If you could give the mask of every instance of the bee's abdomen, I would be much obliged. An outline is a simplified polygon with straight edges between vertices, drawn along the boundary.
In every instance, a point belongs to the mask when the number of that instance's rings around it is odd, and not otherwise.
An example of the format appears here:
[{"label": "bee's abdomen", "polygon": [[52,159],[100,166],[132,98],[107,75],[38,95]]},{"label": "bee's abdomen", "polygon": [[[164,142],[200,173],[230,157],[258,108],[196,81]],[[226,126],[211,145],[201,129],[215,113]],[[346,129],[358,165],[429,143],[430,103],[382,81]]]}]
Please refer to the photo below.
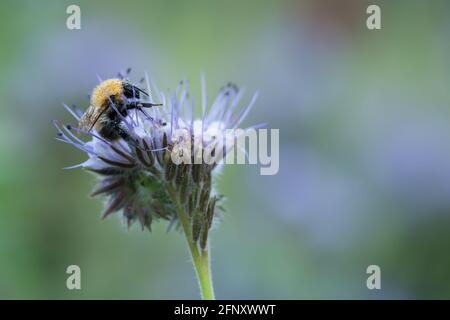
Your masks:
[{"label": "bee's abdomen", "polygon": [[97,123],[95,128],[99,135],[107,140],[113,141],[121,138],[125,140],[129,140],[129,134],[125,126],[123,125],[121,120],[117,119],[111,120],[107,113],[101,117]]},{"label": "bee's abdomen", "polygon": [[117,130],[116,126],[112,125],[104,125],[99,128],[98,133],[104,138],[111,141],[116,140],[120,138],[120,136]]},{"label": "bee's abdomen", "polygon": [[98,132],[100,136],[108,140],[116,140],[120,137],[119,133],[117,129],[119,126],[119,121],[110,119],[109,114],[103,114],[97,122],[95,126],[96,131]]}]

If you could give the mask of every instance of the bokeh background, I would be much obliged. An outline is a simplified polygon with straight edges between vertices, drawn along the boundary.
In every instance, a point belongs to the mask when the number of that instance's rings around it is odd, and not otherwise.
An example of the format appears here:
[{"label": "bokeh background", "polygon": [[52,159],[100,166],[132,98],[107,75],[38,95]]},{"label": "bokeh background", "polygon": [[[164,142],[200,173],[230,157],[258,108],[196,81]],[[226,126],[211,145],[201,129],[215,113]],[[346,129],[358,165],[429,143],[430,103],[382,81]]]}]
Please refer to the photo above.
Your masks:
[{"label": "bokeh background", "polygon": [[[231,80],[248,89],[245,104],[257,89],[261,94],[245,125],[267,122],[269,128],[280,128],[280,170],[277,176],[260,176],[258,166],[226,166],[217,186],[227,197],[227,212],[221,225],[212,234],[213,273],[217,298],[250,299],[307,299],[450,298],[450,2],[333,0],[287,1],[121,1],[6,1],[0,3],[0,98],[0,299],[47,298],[65,299],[118,298],[130,299],[199,298],[198,290],[183,237],[175,232],[166,233],[166,223],[156,224],[152,233],[142,232],[137,225],[127,231],[118,215],[104,221],[100,219],[102,201],[87,196],[94,183],[93,176],[78,170],[66,171],[61,168],[84,161],[84,154],[55,140],[51,119],[72,120],[62,107],[62,102],[87,107],[89,92],[97,82],[97,74],[104,78],[114,76],[118,70],[133,67],[132,78],[137,81],[146,70],[162,89],[173,89],[181,78],[190,80],[193,95],[199,97],[200,73],[206,73],[209,103],[222,85]],[[367,5],[378,4],[382,10],[382,30],[370,31],[365,27]],[[66,266],[73,264],[81,266],[83,290],[66,290]],[[72,3],[81,6],[82,30],[66,29],[66,7]],[[382,290],[366,289],[366,268],[373,263],[381,267]]]}]

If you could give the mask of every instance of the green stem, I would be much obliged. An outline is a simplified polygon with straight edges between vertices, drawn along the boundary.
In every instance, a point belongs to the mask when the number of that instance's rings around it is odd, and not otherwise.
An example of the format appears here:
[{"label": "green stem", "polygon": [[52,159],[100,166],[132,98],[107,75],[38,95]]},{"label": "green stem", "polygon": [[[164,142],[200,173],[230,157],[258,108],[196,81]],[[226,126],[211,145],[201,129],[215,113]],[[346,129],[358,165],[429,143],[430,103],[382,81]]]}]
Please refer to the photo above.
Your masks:
[{"label": "green stem", "polygon": [[193,240],[191,227],[189,218],[185,211],[184,207],[178,202],[177,194],[173,188],[169,185],[168,189],[172,199],[176,206],[178,216],[184,232],[188,245],[192,260],[199,284],[202,299],[207,300],[215,300],[213,286],[210,268],[210,263],[208,245],[206,249],[200,250],[197,244]]}]

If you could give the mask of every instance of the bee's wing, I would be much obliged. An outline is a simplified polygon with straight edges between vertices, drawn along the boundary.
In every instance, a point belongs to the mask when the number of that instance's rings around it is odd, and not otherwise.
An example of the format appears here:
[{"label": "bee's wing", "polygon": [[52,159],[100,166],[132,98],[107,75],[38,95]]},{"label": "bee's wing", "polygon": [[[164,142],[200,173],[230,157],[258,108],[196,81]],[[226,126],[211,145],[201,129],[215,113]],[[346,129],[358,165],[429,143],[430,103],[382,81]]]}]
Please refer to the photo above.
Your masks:
[{"label": "bee's wing", "polygon": [[104,108],[95,108],[94,106],[90,105],[89,107],[80,119],[78,125],[79,129],[89,132],[93,127],[102,113],[104,112]]}]

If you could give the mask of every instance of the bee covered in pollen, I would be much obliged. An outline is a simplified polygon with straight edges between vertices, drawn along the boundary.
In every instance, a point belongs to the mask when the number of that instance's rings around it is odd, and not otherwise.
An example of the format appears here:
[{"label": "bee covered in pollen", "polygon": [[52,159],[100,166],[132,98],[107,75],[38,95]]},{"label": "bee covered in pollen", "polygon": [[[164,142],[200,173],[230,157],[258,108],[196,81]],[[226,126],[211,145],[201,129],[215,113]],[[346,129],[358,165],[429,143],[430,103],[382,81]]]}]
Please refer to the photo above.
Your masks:
[{"label": "bee covered in pollen", "polygon": [[131,136],[123,122],[123,118],[127,116],[129,110],[134,109],[140,110],[143,112],[142,108],[148,108],[162,105],[141,101],[141,94],[148,96],[146,92],[126,80],[117,78],[114,78],[103,81],[93,89],[90,100],[90,105],[79,121],[78,125],[79,129],[88,132],[95,128],[99,135],[107,140],[112,141],[122,138],[127,141],[131,141]]}]

